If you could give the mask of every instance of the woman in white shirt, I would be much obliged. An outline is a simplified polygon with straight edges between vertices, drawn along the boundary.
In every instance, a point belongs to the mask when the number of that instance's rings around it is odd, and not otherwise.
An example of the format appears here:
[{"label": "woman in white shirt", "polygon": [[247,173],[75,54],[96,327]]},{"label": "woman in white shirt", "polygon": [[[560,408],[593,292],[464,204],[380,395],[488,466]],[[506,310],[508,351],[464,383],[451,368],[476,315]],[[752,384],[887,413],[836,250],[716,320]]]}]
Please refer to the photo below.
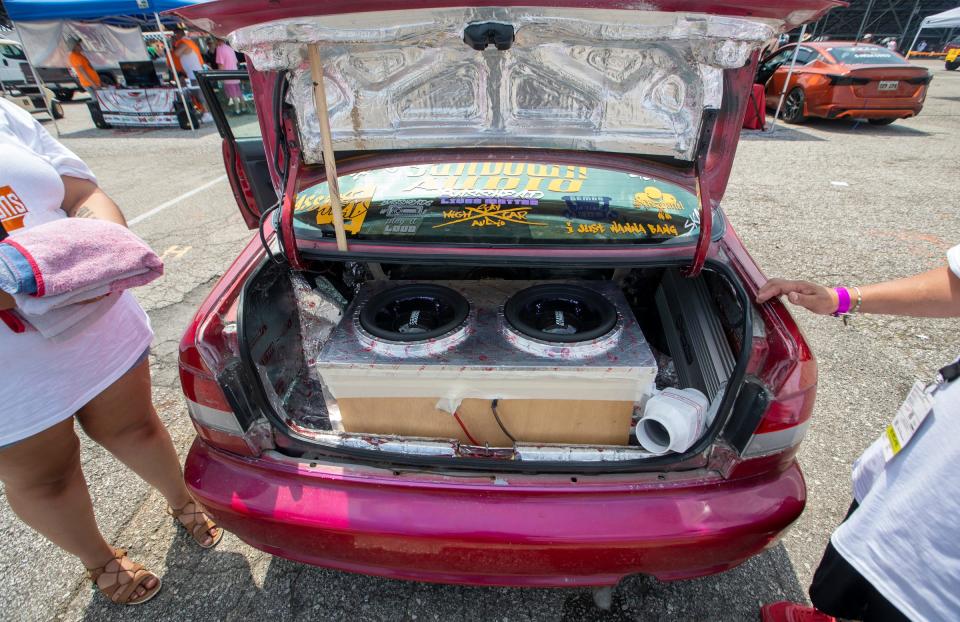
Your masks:
[{"label": "woman in white shirt", "polygon": [[[12,297],[0,292],[0,356],[5,368],[0,381],[0,474],[11,508],[26,524],[83,562],[92,581],[115,603],[140,604],[152,598],[160,588],[160,579],[129,560],[123,550],[110,547],[99,532],[80,461],[80,443],[73,426],[75,419],[88,435],[163,494],[173,513],[201,547],[212,547],[223,534],[192,499],[183,482],[175,447],[152,405],[148,354],[153,335],[147,316],[129,292],[90,303],[100,306],[100,317],[77,333],[62,340],[48,340],[18,320]],[[0,238],[14,238],[25,229],[59,218],[100,218],[126,225],[118,206],[97,186],[93,172],[74,154],[52,138],[29,113],[0,98]]]}]

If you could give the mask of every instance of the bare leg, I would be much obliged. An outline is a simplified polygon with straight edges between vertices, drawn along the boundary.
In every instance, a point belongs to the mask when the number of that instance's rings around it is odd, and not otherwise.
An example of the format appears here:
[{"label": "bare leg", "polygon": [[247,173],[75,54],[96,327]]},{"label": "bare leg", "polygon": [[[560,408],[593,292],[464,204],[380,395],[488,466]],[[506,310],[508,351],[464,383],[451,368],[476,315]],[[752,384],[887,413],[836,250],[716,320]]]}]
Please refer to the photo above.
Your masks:
[{"label": "bare leg", "polygon": [[[86,568],[96,568],[108,563],[114,555],[113,549],[104,540],[97,526],[87,486],[81,469],[79,440],[73,430],[73,419],[69,418],[0,452],[0,477],[6,488],[6,496],[13,511],[28,525],[61,548],[79,558]],[[136,592],[141,595],[156,585],[158,579],[151,577]],[[108,571],[117,570],[115,561],[108,564]],[[130,563],[125,560],[124,568]]]},{"label": "bare leg", "polygon": [[[168,432],[156,413],[152,403],[149,363],[145,361],[119,379],[80,410],[77,418],[86,433],[151,485],[161,492],[171,507],[179,509],[193,501],[183,482],[179,459]],[[208,544],[216,532],[212,530],[203,544]]]}]

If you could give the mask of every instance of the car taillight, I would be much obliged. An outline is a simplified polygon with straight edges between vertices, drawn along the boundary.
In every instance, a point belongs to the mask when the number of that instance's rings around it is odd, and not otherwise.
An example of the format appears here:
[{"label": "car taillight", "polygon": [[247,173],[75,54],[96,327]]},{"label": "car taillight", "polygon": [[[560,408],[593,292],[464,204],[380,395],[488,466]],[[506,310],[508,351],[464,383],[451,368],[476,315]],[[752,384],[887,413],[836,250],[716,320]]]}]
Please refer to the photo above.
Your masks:
[{"label": "car taillight", "polygon": [[201,352],[201,347],[210,348],[210,342],[204,342],[204,332],[210,328],[193,323],[185,334],[181,343],[179,368],[181,383],[188,407],[188,411],[198,435],[208,443],[223,450],[242,455],[251,456],[259,455],[260,451],[252,435],[248,433],[249,425],[245,428],[216,378],[209,364]]},{"label": "car taillight", "polygon": [[830,81],[831,85],[864,85],[869,84],[870,80],[869,78],[855,77],[844,75],[827,74],[826,76]]},{"label": "car taillight", "polygon": [[912,78],[909,78],[905,80],[908,83],[914,85],[924,85],[929,84],[932,80],[932,75],[928,74],[929,75]]},{"label": "car taillight", "polygon": [[258,423],[260,416],[250,404],[245,391],[249,388],[244,380],[244,367],[240,361],[236,330],[237,299],[241,288],[253,267],[263,255],[258,239],[254,239],[213,289],[182,337],[180,345],[179,362],[180,377],[190,416],[199,436],[210,445],[234,453],[247,456],[258,456],[271,442]]},{"label": "car taillight", "polygon": [[755,373],[769,392],[767,405],[757,426],[740,454],[745,458],[762,456],[786,451],[797,446],[805,436],[813,410],[817,379],[817,368],[815,360],[798,328],[781,303],[776,301],[764,308],[762,314],[767,331],[766,337],[762,340],[764,359]]}]

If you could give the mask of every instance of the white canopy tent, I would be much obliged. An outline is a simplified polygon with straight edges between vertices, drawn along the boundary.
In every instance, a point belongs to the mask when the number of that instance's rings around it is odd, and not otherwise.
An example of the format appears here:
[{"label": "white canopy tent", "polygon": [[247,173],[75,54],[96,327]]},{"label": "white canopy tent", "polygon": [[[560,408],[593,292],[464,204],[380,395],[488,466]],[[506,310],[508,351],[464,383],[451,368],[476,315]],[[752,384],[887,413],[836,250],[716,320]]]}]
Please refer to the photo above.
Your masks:
[{"label": "white canopy tent", "polygon": [[960,6],[934,15],[929,16],[923,19],[907,53],[907,57],[912,51],[923,29],[928,28],[949,28],[960,27]]}]

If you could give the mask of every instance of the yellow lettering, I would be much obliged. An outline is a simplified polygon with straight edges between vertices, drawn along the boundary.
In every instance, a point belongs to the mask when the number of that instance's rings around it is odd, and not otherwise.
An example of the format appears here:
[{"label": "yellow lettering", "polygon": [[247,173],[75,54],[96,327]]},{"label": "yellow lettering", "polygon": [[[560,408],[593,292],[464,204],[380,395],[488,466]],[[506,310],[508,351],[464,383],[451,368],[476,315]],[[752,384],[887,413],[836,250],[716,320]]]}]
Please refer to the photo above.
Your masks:
[{"label": "yellow lettering", "polygon": [[442,189],[436,178],[428,176],[418,181],[413,185],[403,190],[403,192],[411,192],[415,190],[424,190],[434,192]]},{"label": "yellow lettering", "polygon": [[503,162],[486,162],[482,164],[480,174],[484,176],[499,175],[503,168]]},{"label": "yellow lettering", "polygon": [[576,193],[580,191],[583,182],[582,180],[562,179],[552,179],[548,185],[548,190],[552,192],[563,193]]},{"label": "yellow lettering", "polygon": [[543,178],[529,177],[524,191],[539,191],[540,186]]},{"label": "yellow lettering", "polygon": [[505,163],[503,174],[510,176],[516,176],[522,174],[526,165],[522,163]]},{"label": "yellow lettering", "polygon": [[489,178],[483,188],[489,190],[500,189],[507,190],[511,190],[515,189],[519,186],[520,180],[519,178],[512,178],[497,176]]}]

